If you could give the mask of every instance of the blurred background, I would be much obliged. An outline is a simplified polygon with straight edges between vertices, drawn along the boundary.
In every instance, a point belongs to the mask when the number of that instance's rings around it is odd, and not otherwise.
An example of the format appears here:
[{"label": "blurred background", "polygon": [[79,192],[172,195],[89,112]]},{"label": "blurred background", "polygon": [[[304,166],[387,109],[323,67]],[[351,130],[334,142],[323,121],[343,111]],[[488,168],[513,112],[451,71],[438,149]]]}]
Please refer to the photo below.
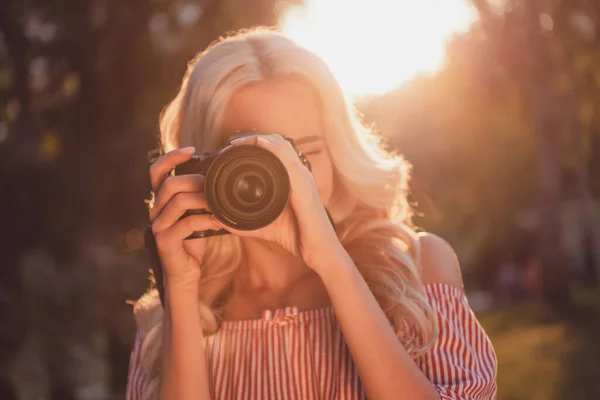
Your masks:
[{"label": "blurred background", "polygon": [[372,123],[414,164],[413,195],[418,225],[449,240],[461,260],[468,298],[494,343],[499,361],[499,399],[600,399],[600,227],[597,198],[600,193],[600,2],[593,0],[308,0],[1,0],[0,5],[0,274],[0,399],[124,399],[129,355],[135,329],[131,304],[147,287],[148,263],[141,236],[148,216],[144,201],[149,191],[147,154],[157,143],[159,111],[176,93],[189,58],[227,31],[258,25],[276,26],[325,58],[368,123]]}]

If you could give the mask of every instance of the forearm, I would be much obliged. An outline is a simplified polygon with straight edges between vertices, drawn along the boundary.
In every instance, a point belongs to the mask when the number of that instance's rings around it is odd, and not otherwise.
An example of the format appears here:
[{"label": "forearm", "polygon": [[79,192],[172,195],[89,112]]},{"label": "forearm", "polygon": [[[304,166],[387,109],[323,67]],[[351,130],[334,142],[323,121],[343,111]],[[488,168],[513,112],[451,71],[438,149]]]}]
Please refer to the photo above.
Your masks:
[{"label": "forearm", "polygon": [[197,289],[182,287],[171,287],[167,284],[165,288],[165,305],[162,356],[161,372],[160,399],[165,400],[173,399],[182,400],[210,400],[210,395],[207,364],[205,355],[203,334],[197,305],[198,299]]},{"label": "forearm", "polygon": [[316,269],[324,282],[346,341],[368,398],[381,399],[398,399],[400,395],[404,398],[415,399],[440,399],[435,388],[414,362],[395,334],[389,322],[366,283],[346,251],[340,247],[323,268]]}]

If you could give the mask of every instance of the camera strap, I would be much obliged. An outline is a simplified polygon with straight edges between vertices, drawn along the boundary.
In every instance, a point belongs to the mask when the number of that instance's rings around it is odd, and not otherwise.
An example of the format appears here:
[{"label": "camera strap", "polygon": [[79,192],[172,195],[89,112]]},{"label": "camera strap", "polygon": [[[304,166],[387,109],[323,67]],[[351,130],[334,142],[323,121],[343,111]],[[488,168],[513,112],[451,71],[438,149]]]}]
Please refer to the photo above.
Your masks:
[{"label": "camera strap", "polygon": [[153,279],[159,294],[160,301],[163,308],[165,304],[164,299],[164,285],[162,265],[158,251],[156,243],[155,237],[152,231],[152,224],[147,225],[144,240],[145,238],[145,246],[148,252],[150,259],[150,269],[152,272]]}]

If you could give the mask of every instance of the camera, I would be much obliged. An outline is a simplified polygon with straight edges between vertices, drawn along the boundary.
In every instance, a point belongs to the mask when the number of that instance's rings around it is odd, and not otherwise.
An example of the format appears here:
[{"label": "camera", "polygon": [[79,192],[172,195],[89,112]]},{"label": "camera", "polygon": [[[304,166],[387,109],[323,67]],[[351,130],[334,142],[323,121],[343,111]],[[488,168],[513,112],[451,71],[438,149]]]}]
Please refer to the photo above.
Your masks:
[{"label": "camera", "polygon": [[[205,175],[204,190],[207,200],[208,210],[188,210],[181,218],[193,214],[212,214],[223,224],[234,229],[244,231],[257,230],[270,224],[282,213],[288,203],[290,192],[290,182],[288,174],[282,162],[270,151],[254,145],[241,145],[211,153],[197,154],[189,161],[175,167],[174,175],[195,174]],[[229,233],[224,229],[216,231],[211,230],[195,232],[186,239],[201,238]],[[298,155],[308,168],[306,156],[301,151]],[[292,145],[294,140],[286,138]]]},{"label": "camera", "polygon": [[[181,218],[194,214],[212,214],[226,226],[239,230],[255,230],[269,225],[281,214],[289,201],[290,191],[290,182],[288,174],[282,162],[270,151],[254,145],[241,145],[211,153],[196,154],[190,161],[177,165],[174,170],[174,175],[201,174],[205,176],[204,189],[207,199],[208,210],[188,210]],[[164,304],[164,290],[162,266],[151,224],[146,227],[145,244],[150,256],[151,266],[162,306]],[[211,230],[195,232],[185,239],[202,238],[230,233],[225,229],[215,231]],[[303,165],[311,171],[311,165],[305,153],[296,149],[293,139],[283,136],[291,144]],[[329,211],[325,208],[329,220],[335,230],[335,225]]]}]

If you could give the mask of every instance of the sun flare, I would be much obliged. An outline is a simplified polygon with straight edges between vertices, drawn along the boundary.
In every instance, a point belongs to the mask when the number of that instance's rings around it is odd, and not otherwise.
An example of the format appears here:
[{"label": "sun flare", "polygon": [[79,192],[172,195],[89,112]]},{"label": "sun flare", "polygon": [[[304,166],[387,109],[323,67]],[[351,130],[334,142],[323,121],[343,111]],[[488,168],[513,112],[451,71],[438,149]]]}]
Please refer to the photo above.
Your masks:
[{"label": "sun flare", "polygon": [[280,22],[280,27],[284,33],[319,55],[329,65],[347,94],[353,97],[381,94],[389,91],[418,74],[435,72],[443,63],[446,42],[452,34],[468,29],[475,18],[475,12],[466,0],[420,0],[416,1],[398,0],[305,0],[305,5],[293,8],[284,15]]}]

